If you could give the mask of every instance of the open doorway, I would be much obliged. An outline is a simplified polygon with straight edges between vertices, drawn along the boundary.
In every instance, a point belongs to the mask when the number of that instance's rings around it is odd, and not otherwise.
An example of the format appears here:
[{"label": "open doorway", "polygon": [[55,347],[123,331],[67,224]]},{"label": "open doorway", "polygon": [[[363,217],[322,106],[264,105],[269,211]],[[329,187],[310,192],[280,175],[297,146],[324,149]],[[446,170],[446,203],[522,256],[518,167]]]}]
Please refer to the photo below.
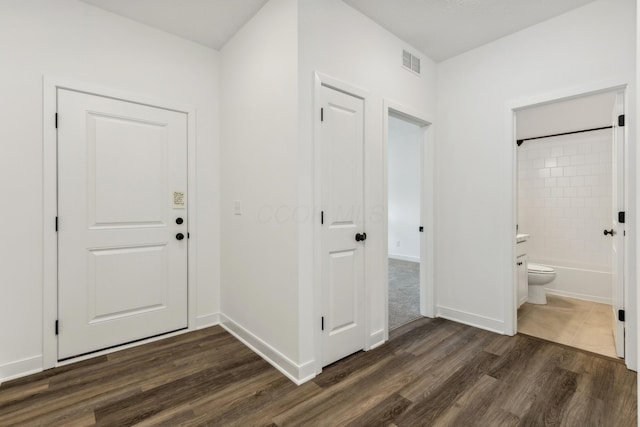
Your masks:
[{"label": "open doorway", "polygon": [[402,116],[391,113],[388,119],[388,183],[388,298],[389,330],[392,330],[421,316],[420,301],[421,236],[424,229],[421,223],[422,175],[422,159],[424,132],[420,125]]},{"label": "open doorway", "polygon": [[517,165],[516,182],[517,195],[516,200],[517,224],[516,249],[518,276],[518,299],[517,328],[519,332],[612,357],[624,357],[624,212],[625,208],[624,139],[624,91],[611,90],[525,107],[516,112]]}]

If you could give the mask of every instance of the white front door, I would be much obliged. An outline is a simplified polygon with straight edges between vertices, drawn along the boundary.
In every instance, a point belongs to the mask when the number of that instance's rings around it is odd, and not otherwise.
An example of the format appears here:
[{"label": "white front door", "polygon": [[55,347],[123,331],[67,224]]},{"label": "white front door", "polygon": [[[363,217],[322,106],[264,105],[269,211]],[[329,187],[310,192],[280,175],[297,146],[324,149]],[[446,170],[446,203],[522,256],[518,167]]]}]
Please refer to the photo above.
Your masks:
[{"label": "white front door", "polygon": [[364,255],[365,238],[364,229],[364,187],[363,172],[364,140],[364,100],[324,86],[321,90],[322,119],[320,140],[322,156],[321,162],[322,248],[321,278],[323,299],[323,367],[331,363],[364,348],[365,339],[364,318]]},{"label": "white front door", "polygon": [[61,360],[187,327],[187,119],[186,114],[124,101],[67,90],[59,89],[57,94],[58,112],[58,359]]},{"label": "white front door", "polygon": [[625,190],[624,153],[625,149],[624,136],[624,128],[618,118],[624,115],[624,93],[617,93],[616,102],[613,112],[613,193],[612,219],[613,243],[612,265],[613,279],[612,288],[613,330],[617,356],[621,358],[625,356],[625,327],[619,313],[624,310],[624,255],[625,233],[625,224],[619,221],[619,212],[625,212]]}]

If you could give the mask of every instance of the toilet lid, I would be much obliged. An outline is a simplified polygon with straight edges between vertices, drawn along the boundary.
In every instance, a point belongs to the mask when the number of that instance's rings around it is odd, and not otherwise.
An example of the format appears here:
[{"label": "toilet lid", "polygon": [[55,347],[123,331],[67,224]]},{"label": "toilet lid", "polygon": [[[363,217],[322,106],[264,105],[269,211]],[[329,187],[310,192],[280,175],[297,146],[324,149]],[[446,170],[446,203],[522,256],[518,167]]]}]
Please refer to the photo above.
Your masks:
[{"label": "toilet lid", "polygon": [[529,263],[527,267],[528,267],[528,271],[539,273],[553,273],[554,269],[553,268],[537,264],[531,263]]}]

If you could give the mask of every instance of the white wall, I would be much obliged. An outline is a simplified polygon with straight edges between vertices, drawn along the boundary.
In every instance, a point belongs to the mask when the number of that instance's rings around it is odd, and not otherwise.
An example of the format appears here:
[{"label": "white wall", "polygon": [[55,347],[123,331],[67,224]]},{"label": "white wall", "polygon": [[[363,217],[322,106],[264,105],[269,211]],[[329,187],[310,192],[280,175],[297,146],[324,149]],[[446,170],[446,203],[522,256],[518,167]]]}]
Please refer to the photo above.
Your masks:
[{"label": "white wall", "polygon": [[423,141],[423,130],[419,126],[402,119],[390,115],[389,120],[388,154],[388,253],[390,258],[416,262],[420,262],[420,234],[419,229],[420,223],[421,181],[421,145]]},{"label": "white wall", "polygon": [[[367,240],[367,281],[371,285],[366,299],[370,307],[376,307],[368,321],[370,332],[384,327],[383,280],[379,266],[388,254],[382,245],[383,205],[383,98],[391,99],[417,111],[434,113],[434,63],[423,57],[423,77],[400,67],[401,51],[407,45],[339,0],[271,0],[222,50],[222,158],[222,266],[221,307],[223,325],[247,342],[296,380],[308,379],[314,373],[315,347],[314,336],[318,323],[314,317],[313,223],[316,218],[313,189],[313,102],[314,72],[318,71],[368,90],[371,95],[365,106],[367,147],[366,166],[367,233],[373,236]],[[241,202],[242,215],[234,214],[235,201]]]},{"label": "white wall", "polygon": [[611,126],[613,106],[616,100],[616,91],[610,91],[542,105],[518,110],[517,117],[516,139],[521,139],[600,127]]},{"label": "white wall", "polygon": [[[383,99],[388,98],[421,112],[434,112],[434,63],[423,57],[423,77],[400,67],[401,51],[406,45],[373,22],[339,0],[271,0],[222,50],[222,132],[221,136],[222,166],[222,263],[221,300],[222,324],[298,382],[314,375],[315,349],[314,336],[319,319],[314,318],[313,226],[316,215],[313,190],[313,104],[314,72],[318,71],[368,90],[371,95],[365,106],[367,147],[366,166],[367,233],[373,236],[367,240],[368,305],[375,308],[368,320],[370,332],[384,328],[383,279],[379,266],[388,254],[382,245],[383,205]],[[242,214],[234,214],[236,201],[240,202]]]},{"label": "white wall", "polygon": [[217,195],[219,191],[218,114],[218,56],[216,52],[73,0],[8,0],[0,3],[0,55],[3,59],[0,69],[0,114],[2,121],[0,132],[0,190],[6,202],[0,216],[3,226],[0,235],[0,330],[0,378],[41,367],[42,344],[43,230],[43,185],[42,146],[43,74],[70,81],[77,81],[138,94],[146,97],[194,106],[197,110],[198,190],[198,235],[194,235],[198,248],[198,315],[200,323],[210,322],[218,311],[219,263],[219,211]]},{"label": "white wall", "polygon": [[[295,365],[298,359],[298,254],[297,225],[292,218],[292,211],[297,205],[297,116],[298,112],[297,85],[298,58],[297,5],[295,0],[271,0],[222,48],[222,132],[221,137],[222,163],[222,267],[221,300],[224,324],[248,341],[261,352],[271,352]],[[241,215],[234,214],[235,200],[241,203]]]},{"label": "white wall", "polygon": [[[438,164],[436,214],[437,233],[436,246],[436,277],[439,311],[449,316],[485,327],[505,331],[505,321],[511,314],[511,302],[505,300],[507,286],[512,286],[513,256],[509,241],[515,233],[514,213],[513,144],[505,130],[509,126],[506,110],[509,103],[612,81],[629,83],[629,114],[635,116],[635,2],[631,0],[598,0],[583,7],[438,64],[438,106],[436,135]],[[635,258],[636,233],[631,223],[629,229],[629,250]],[[631,138],[630,157],[635,158],[634,138],[635,132],[634,124],[630,123],[627,129]],[[628,299],[631,305],[635,300],[635,267],[632,266],[630,285],[632,293]],[[635,317],[628,320],[630,336],[635,338]],[[629,181],[635,184],[635,164]],[[635,365],[635,355],[630,355],[629,361]],[[630,200],[631,206],[635,205],[635,197]]]},{"label": "white wall", "polygon": [[[611,228],[613,211],[612,190],[612,137],[610,129],[576,134],[524,142],[518,149],[518,218],[519,232],[529,234],[528,245],[529,261],[557,265],[611,272],[612,238],[603,235],[603,230]],[[610,284],[605,284],[606,288],[610,289]]]},{"label": "white wall", "polygon": [[[402,48],[418,52],[340,0],[299,0],[299,109],[298,182],[300,207],[314,207],[313,178],[313,121],[317,112],[313,111],[313,74],[317,71],[369,91],[369,96],[365,104],[365,228],[368,236],[366,246],[367,326],[371,344],[380,337],[385,324],[384,312],[385,284],[383,265],[388,253],[384,241],[384,204],[383,99],[389,99],[431,116],[435,109],[435,65],[429,58],[422,56],[422,75],[418,76],[400,66]],[[314,360],[314,336],[320,319],[314,317],[313,285],[313,221],[320,219],[318,215],[312,215],[299,223],[300,268],[299,272],[300,294],[300,357],[302,362]]]}]

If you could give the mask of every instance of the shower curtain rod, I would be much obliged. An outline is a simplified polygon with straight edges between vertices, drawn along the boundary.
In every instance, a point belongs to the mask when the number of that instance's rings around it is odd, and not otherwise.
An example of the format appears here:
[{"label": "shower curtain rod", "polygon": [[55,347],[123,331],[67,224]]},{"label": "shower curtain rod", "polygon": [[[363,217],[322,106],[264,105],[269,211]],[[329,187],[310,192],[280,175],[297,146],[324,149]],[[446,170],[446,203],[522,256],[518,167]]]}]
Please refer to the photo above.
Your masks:
[{"label": "shower curtain rod", "polygon": [[521,146],[524,141],[533,140],[551,137],[567,135],[572,134],[588,132],[606,129],[610,129],[614,126],[604,126],[606,127],[602,127],[580,130],[555,134],[535,137],[519,139],[515,142],[517,142],[517,146]]}]

